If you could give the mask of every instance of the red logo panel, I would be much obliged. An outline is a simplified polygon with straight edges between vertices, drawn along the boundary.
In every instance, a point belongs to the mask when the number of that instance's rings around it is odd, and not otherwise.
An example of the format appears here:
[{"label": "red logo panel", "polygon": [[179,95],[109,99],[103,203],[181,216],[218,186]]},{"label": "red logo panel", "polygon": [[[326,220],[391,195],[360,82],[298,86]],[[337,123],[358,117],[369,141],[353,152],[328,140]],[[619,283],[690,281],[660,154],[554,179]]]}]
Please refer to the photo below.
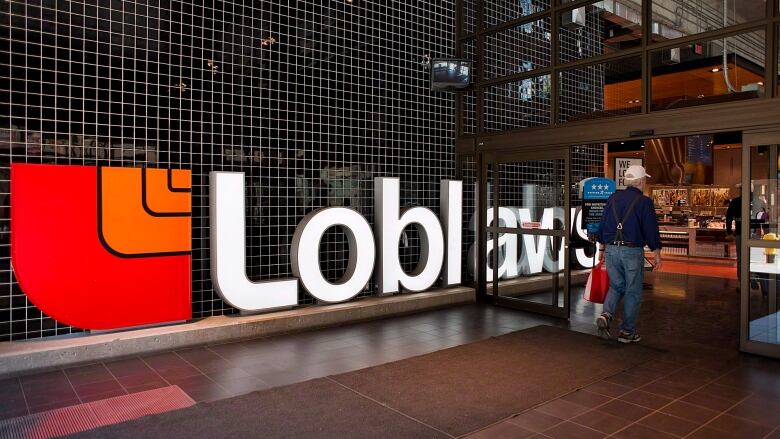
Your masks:
[{"label": "red logo panel", "polygon": [[63,323],[85,329],[109,329],[187,319],[191,319],[191,200],[189,171],[179,170],[48,165],[11,164],[11,247],[14,271],[22,289],[33,303],[47,315]]}]

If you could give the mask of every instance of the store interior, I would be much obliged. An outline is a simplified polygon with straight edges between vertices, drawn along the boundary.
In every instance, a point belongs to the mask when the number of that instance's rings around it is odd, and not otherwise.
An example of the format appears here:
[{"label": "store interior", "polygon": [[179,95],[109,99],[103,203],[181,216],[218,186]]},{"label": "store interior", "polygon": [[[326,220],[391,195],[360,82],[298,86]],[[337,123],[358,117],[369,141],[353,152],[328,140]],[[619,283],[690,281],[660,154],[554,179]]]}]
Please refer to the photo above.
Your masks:
[{"label": "store interior", "polygon": [[662,239],[663,254],[682,261],[705,258],[712,262],[719,260],[727,264],[736,273],[736,239],[727,231],[726,220],[729,201],[738,196],[740,191],[742,153],[741,132],[674,137],[610,143],[605,145],[606,176],[617,181],[620,189],[621,181],[619,167],[637,164],[644,165],[651,177],[645,190],[647,195],[653,199]]},{"label": "store interior", "polygon": [[[668,261],[664,265],[665,272],[708,276],[738,280],[737,240],[734,234],[737,224],[727,227],[727,213],[730,201],[741,194],[743,146],[741,132],[685,136],[605,144],[606,175],[621,184],[621,171],[631,164],[643,164],[651,176],[645,189],[645,194],[653,199],[663,246],[662,252]],[[780,268],[776,259],[777,249],[751,246],[748,255],[750,340],[761,341],[774,340],[777,333],[777,274]],[[771,162],[777,159],[776,145],[750,148],[751,198],[749,235],[751,240],[777,240],[777,213],[773,196],[776,192],[776,177],[772,179]],[[742,203],[738,202],[738,209],[742,209]]]}]

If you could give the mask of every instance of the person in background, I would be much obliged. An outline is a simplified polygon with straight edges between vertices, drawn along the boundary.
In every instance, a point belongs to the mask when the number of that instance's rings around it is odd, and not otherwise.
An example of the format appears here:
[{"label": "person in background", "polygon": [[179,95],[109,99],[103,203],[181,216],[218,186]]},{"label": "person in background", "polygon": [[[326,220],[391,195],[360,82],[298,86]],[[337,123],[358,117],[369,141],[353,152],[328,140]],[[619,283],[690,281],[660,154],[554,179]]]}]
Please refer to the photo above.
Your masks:
[{"label": "person in background", "polygon": [[644,248],[646,244],[654,253],[654,270],[660,270],[662,264],[660,235],[653,202],[649,197],[642,195],[648,176],[643,166],[634,165],[627,169],[625,175],[626,190],[616,192],[608,200],[600,224],[597,240],[602,245],[601,260],[606,259],[606,267],[609,275],[610,285],[604,304],[603,312],[596,320],[599,336],[605,339],[611,338],[610,325],[616,315],[619,302],[623,299],[623,319],[617,341],[624,343],[640,342],[641,338],[636,329],[636,323],[642,301],[644,269]]},{"label": "person in background", "polygon": [[[741,279],[741,217],[742,213],[741,209],[742,203],[742,198],[740,194],[729,202],[726,215],[726,231],[727,237],[733,236],[736,240],[737,266],[737,272],[738,280],[737,291],[740,291]],[[737,192],[741,194],[741,184],[737,184],[736,187]],[[732,221],[736,224],[732,228]]]}]

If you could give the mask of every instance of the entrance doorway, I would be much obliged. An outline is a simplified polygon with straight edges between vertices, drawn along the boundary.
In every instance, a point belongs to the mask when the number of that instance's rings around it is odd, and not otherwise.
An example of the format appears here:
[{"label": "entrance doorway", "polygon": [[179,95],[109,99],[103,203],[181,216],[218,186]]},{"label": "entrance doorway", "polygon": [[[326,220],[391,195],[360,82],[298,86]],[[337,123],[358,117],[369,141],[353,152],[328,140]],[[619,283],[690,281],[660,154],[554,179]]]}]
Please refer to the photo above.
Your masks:
[{"label": "entrance doorway", "polygon": [[780,358],[780,331],[778,305],[780,290],[778,286],[780,270],[780,214],[778,176],[778,149],[780,145],[780,131],[746,134],[743,155],[744,171],[742,180],[741,247],[741,326],[740,348],[745,351]]},{"label": "entrance doorway", "polygon": [[[481,258],[469,257],[470,261],[484,260],[483,289],[485,297],[491,303],[562,318],[580,319],[579,324],[587,324],[583,309],[590,313],[598,311],[584,306],[580,298],[589,270],[598,261],[595,246],[587,240],[578,188],[581,178],[604,177],[617,180],[617,160],[629,158],[645,166],[652,177],[645,193],[654,200],[664,248],[665,269],[660,273],[646,276],[649,289],[653,284],[669,288],[669,292],[655,292],[655,301],[662,306],[675,306],[674,301],[688,307],[702,298],[702,292],[715,289],[724,294],[715,299],[722,307],[720,321],[732,329],[719,332],[719,340],[730,339],[744,351],[780,357],[780,337],[778,303],[780,288],[780,217],[779,183],[780,133],[750,133],[732,132],[620,141],[598,144],[603,151],[601,163],[594,169],[595,160],[584,167],[578,156],[584,149],[592,156],[594,145],[550,148],[519,153],[485,152],[480,169],[484,177],[479,192],[486,199],[483,235],[486,239]],[[707,339],[705,328],[684,329],[700,340]],[[670,310],[677,317],[685,318],[691,310]],[[742,194],[735,211],[729,213],[729,204]],[[697,299],[685,298],[690,290],[699,290]],[[731,221],[737,212],[740,218],[752,218],[746,222]],[[738,266],[738,254],[750,255]],[[734,239],[739,226],[740,235],[750,239]],[[739,268],[741,283],[737,282]]]},{"label": "entrance doorway", "polygon": [[569,200],[570,157],[568,148],[560,148],[514,154],[489,154],[484,161],[483,174],[487,176],[487,182],[482,192],[488,201],[486,224],[487,247],[484,267],[487,297],[492,303],[562,318],[569,318],[570,271],[569,266],[569,238],[571,219]]}]

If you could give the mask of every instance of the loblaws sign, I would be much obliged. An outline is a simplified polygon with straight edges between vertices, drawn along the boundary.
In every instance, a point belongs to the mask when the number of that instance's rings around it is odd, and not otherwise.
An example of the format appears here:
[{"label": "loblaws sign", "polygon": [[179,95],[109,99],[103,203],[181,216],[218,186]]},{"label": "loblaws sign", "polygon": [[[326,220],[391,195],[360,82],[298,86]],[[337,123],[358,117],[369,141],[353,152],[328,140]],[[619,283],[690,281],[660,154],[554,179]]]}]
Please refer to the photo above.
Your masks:
[{"label": "loblaws sign", "polygon": [[[528,234],[503,233],[498,236],[499,263],[497,269],[487,265],[486,279],[489,283],[496,277],[500,279],[509,279],[522,275],[530,275],[540,273],[544,271],[556,273],[563,270],[563,262],[567,248],[562,245],[555,245],[554,239],[561,239],[551,236],[539,236]],[[535,210],[542,210],[540,221],[536,222],[532,221],[534,214],[530,208],[516,207],[498,207],[499,227],[515,228],[538,223],[538,228],[549,230],[556,228],[556,222],[560,223],[564,222],[564,210],[560,207],[549,207]],[[583,227],[584,211],[578,207],[570,209],[570,223],[568,229],[577,234],[582,241],[588,240],[587,230]],[[589,256],[584,248],[577,248],[573,254],[575,263],[584,268],[592,268],[598,259],[598,254]],[[472,243],[468,255],[468,270],[471,275],[475,277],[477,264],[476,251],[476,243]],[[493,225],[494,209],[489,207],[485,220],[489,226]],[[486,243],[487,253],[493,252],[494,241],[490,238]],[[470,224],[472,230],[476,231],[475,217],[473,216]]]},{"label": "loblaws sign", "polygon": [[[59,322],[85,329],[111,329],[191,319],[191,172],[186,170],[19,164],[11,164],[12,261],[17,282],[34,305]],[[422,291],[432,287],[440,277],[445,286],[461,284],[461,255],[462,181],[442,180],[439,216],[425,206],[400,209],[400,190],[398,178],[375,178],[375,228],[355,210],[341,207],[321,208],[308,213],[295,229],[290,252],[293,278],[255,282],[247,279],[245,261],[245,186],[243,173],[211,172],[210,176],[210,246],[211,275],[216,291],[229,304],[243,311],[256,312],[297,306],[299,285],[321,302],[333,303],[351,300],[375,276],[380,296],[401,290]],[[518,253],[516,235],[500,237],[499,250],[503,256],[498,278],[555,269],[547,240],[523,235],[522,253]],[[319,243],[326,230],[339,225],[348,238],[349,258],[344,276],[335,283],[328,282],[319,269]],[[420,259],[414,270],[407,274],[400,265],[398,241],[407,225],[417,228],[421,240]],[[498,216],[509,227],[530,219],[530,210],[501,208]],[[552,211],[544,211],[541,228],[552,228]],[[472,273],[476,259],[472,250],[469,259]]]},{"label": "loblaws sign", "polygon": [[[186,170],[19,164],[11,164],[12,263],[18,283],[33,304],[57,321],[85,329],[111,329],[191,319],[191,173]],[[445,286],[461,283],[461,252],[462,182],[447,180],[441,182],[441,220],[427,207],[399,208],[399,180],[395,178],[375,178],[375,229],[357,211],[342,207],[317,209],[305,216],[295,231],[291,248],[292,270],[295,278],[254,282],[247,279],[245,263],[244,173],[212,172],[210,178],[211,275],[216,290],[227,303],[241,310],[254,312],[296,306],[299,282],[314,298],[331,303],[350,300],[368,284],[377,265],[376,278],[380,294],[392,294],[403,288],[414,292],[430,288],[442,274]],[[349,264],[344,276],[335,283],[328,282],[319,270],[319,243],[326,229],[340,225],[349,239]],[[421,256],[412,274],[406,274],[399,263],[398,244],[403,228],[412,225],[421,233]]]},{"label": "loblaws sign", "polygon": [[[455,285],[461,283],[461,248],[462,182],[447,180],[441,181],[441,217],[444,223],[444,229],[435,214],[425,207],[399,209],[400,193],[399,180],[395,178],[375,178],[375,227],[373,231],[365,218],[353,209],[338,207],[316,209],[305,216],[296,229],[291,246],[291,266],[296,278],[257,282],[250,281],[245,274],[244,178],[243,173],[211,172],[210,176],[211,222],[211,272],[215,287],[225,301],[237,308],[250,311],[259,311],[292,306],[297,304],[299,282],[314,297],[324,302],[341,302],[351,299],[360,292],[371,279],[376,264],[378,269],[376,274],[379,294],[397,293],[400,287],[412,291],[424,291],[436,282],[444,267],[444,284]],[[327,228],[341,226],[347,236],[349,245],[349,259],[346,272],[338,282],[332,284],[323,277],[319,266],[319,243]],[[418,264],[411,274],[406,274],[399,263],[398,242],[404,228],[410,225],[416,226],[421,238],[421,254]]]}]

